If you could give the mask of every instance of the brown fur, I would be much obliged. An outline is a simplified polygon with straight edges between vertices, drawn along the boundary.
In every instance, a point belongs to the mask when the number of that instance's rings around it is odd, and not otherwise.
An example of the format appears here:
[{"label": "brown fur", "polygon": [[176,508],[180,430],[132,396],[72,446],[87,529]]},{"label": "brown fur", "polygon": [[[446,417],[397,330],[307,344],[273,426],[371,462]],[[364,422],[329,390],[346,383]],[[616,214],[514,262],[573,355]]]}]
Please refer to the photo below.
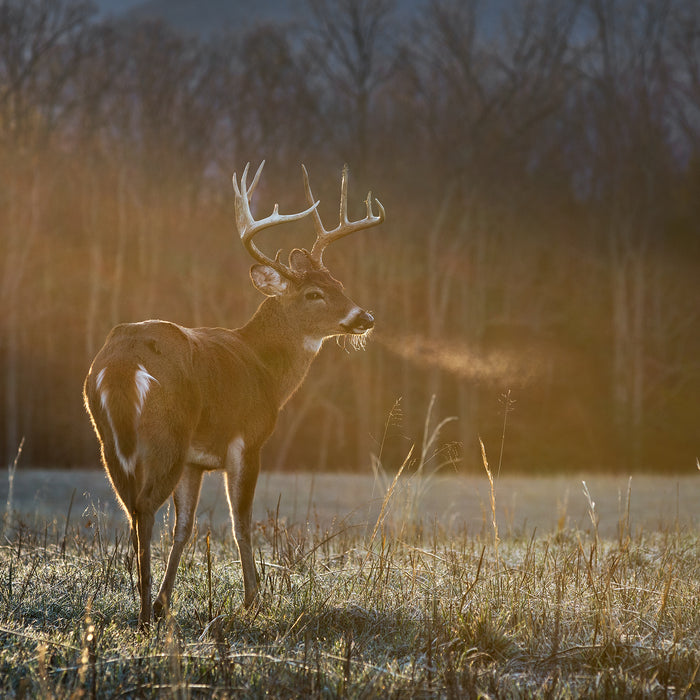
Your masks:
[{"label": "brown fur", "polygon": [[[166,573],[154,606],[157,616],[169,605],[179,559],[192,529],[203,471],[214,469],[224,470],[235,535],[243,566],[245,603],[250,606],[258,594],[251,539],[252,502],[260,464],[260,449],[273,430],[279,410],[302,382],[315,355],[306,340],[361,332],[372,326],[372,319],[343,294],[342,286],[327,273],[308,264],[301,282],[280,284],[274,295],[264,301],[249,322],[240,329],[208,328],[187,329],[166,321],[151,321],[115,326],[93,362],[84,385],[85,402],[101,446],[103,463],[116,493],[128,517],[138,560],[141,607],[138,621],[142,627],[151,621],[150,543],[155,513],[172,493],[176,512],[175,536]],[[268,295],[276,279],[274,271],[256,265],[251,274]],[[152,377],[140,413],[135,377],[140,366]],[[133,473],[127,471],[118,457],[117,446],[123,458],[133,459]],[[356,318],[357,330],[338,324],[347,318]],[[187,460],[193,449],[206,457]],[[324,301],[309,297],[320,293]]]}]

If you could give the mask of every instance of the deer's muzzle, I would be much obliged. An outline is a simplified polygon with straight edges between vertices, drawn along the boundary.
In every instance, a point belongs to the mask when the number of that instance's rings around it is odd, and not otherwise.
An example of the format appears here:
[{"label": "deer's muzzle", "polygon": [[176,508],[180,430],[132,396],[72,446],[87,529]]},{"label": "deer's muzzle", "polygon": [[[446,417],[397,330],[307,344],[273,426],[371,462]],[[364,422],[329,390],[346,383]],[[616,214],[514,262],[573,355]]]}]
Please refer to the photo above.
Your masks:
[{"label": "deer's muzzle", "polygon": [[363,309],[357,309],[340,323],[341,328],[348,334],[361,334],[373,328],[374,324],[374,317]]}]

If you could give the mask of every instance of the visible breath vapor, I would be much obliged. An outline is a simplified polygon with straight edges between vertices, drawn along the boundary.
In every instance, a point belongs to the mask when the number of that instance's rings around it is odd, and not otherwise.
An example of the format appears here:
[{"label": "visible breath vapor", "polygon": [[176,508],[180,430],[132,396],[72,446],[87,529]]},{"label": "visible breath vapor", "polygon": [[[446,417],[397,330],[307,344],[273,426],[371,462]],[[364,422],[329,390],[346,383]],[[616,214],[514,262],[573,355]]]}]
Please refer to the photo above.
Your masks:
[{"label": "visible breath vapor", "polygon": [[531,382],[540,374],[542,367],[541,358],[534,356],[532,352],[505,351],[501,350],[479,351],[465,343],[461,343],[449,340],[432,340],[419,335],[403,336],[374,333],[375,340],[392,353],[423,368],[436,368],[452,374],[461,379],[522,385]]}]

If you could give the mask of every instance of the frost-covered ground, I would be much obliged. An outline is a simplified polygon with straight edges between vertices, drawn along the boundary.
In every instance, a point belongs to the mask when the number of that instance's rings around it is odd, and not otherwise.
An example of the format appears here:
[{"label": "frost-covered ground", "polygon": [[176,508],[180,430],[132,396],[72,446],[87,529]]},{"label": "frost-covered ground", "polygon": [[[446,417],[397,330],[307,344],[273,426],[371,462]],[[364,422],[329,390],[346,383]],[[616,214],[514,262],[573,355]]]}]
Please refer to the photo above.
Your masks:
[{"label": "frost-covered ground", "polygon": [[[631,533],[700,525],[700,471],[684,476],[634,476],[631,480],[623,476],[585,475],[550,477],[503,476],[495,481],[495,496],[500,535],[530,535],[535,527],[540,535],[563,528],[592,529],[590,504],[584,493],[582,481],[586,482],[594,507],[600,536],[615,537],[621,518],[626,520],[629,500],[629,527]],[[286,523],[318,522],[326,526],[334,519],[348,524],[373,527],[391,479],[349,474],[263,473],[259,480],[255,503],[255,519],[264,520],[273,512]],[[19,467],[14,478],[11,509],[31,519],[63,522],[70,512],[70,524],[77,524],[81,517],[86,524],[94,522],[96,512],[105,528],[124,521],[103,471],[33,470]],[[403,522],[420,520],[426,528],[438,524],[446,529],[473,535],[492,528],[489,484],[486,477],[453,475],[421,480],[414,477],[400,479],[389,501],[388,522],[399,526]],[[198,513],[199,527],[217,528],[227,523],[228,512],[221,474],[210,474],[205,477]],[[9,479],[6,471],[0,480],[0,504],[5,511],[8,498]],[[167,505],[160,512],[166,515]]]}]

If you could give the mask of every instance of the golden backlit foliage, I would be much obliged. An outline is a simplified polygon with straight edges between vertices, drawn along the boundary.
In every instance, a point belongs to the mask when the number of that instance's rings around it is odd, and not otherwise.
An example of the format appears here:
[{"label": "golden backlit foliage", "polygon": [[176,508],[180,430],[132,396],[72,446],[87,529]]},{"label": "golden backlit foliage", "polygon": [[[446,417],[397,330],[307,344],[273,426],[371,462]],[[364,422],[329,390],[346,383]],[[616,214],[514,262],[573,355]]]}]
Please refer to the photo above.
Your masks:
[{"label": "golden backlit foliage", "polygon": [[[479,434],[487,446],[501,439],[504,393],[514,397],[504,458],[510,469],[536,471],[579,467],[693,469],[698,449],[697,409],[700,392],[700,81],[700,6],[689,0],[583,0],[518,2],[495,28],[486,22],[480,3],[448,0],[427,4],[412,24],[387,0],[309,3],[314,29],[267,24],[204,39],[180,36],[160,23],[100,21],[87,4],[62,0],[0,1],[0,448],[7,463],[24,435],[26,463],[64,466],[97,464],[96,445],[81,403],[81,383],[93,355],[114,323],[160,317],[187,325],[242,325],[260,301],[246,277],[250,263],[235,236],[230,177],[248,161],[269,161],[255,206],[292,211],[303,205],[300,162],[308,167],[325,221],[337,217],[339,173],[344,161],[351,165],[350,199],[358,209],[368,187],[386,205],[387,223],[337,247],[327,264],[359,303],[372,310],[378,325],[366,352],[347,354],[330,342],[285,413],[265,459],[269,468],[368,469],[370,452],[380,452],[387,467],[398,467],[409,442],[420,441],[431,396],[437,395],[434,417],[457,416],[444,430],[444,440],[461,444],[461,465],[480,470]],[[307,228],[265,237],[268,251],[306,243]],[[401,396],[401,421],[391,408]]]}]

